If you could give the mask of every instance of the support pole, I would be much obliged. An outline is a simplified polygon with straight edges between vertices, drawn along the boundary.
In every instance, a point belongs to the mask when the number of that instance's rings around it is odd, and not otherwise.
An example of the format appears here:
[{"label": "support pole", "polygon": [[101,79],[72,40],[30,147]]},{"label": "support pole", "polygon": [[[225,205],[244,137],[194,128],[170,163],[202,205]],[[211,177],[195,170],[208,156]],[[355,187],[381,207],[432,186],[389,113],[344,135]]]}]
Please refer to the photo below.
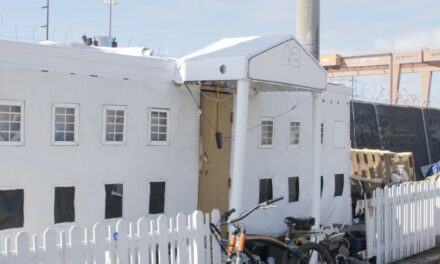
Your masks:
[{"label": "support pole", "polygon": [[313,166],[312,175],[313,178],[312,183],[312,202],[313,200],[312,209],[312,215],[315,219],[315,228],[319,228],[320,222],[321,203],[320,202],[321,198],[320,191],[321,169],[321,143],[320,139],[321,109],[321,97],[319,92],[313,92],[313,121],[312,152],[312,162]]},{"label": "support pole", "polygon": [[421,91],[421,96],[422,106],[424,107],[428,107],[430,103],[430,97],[432,78],[432,71],[426,71],[421,73],[421,86],[422,84]]},{"label": "support pole", "polygon": [[249,98],[249,81],[245,80],[239,80],[237,83],[237,91],[235,109],[234,119],[233,142],[231,160],[231,184],[230,201],[229,208],[235,208],[237,212],[241,212],[243,203],[242,201],[246,196],[244,191],[245,183],[245,169],[246,153],[247,131],[248,106]]}]

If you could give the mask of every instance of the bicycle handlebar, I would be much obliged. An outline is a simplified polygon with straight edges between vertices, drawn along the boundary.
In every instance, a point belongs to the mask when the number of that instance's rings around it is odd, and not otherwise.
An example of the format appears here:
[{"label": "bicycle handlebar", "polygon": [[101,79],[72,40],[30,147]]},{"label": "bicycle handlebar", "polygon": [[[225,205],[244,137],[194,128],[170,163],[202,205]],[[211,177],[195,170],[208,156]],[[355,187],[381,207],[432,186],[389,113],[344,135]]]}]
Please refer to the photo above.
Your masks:
[{"label": "bicycle handlebar", "polygon": [[221,221],[226,222],[230,219],[228,218],[236,211],[234,208],[230,210],[225,212],[221,217]]},{"label": "bicycle handlebar", "polygon": [[[223,219],[226,220],[223,222],[230,224],[232,224],[242,220],[251,214],[251,213],[260,208],[263,208],[271,204],[279,201],[285,199],[283,198],[285,197],[281,196],[274,199],[270,200],[269,200],[259,204],[253,208],[246,211],[241,214],[240,215],[237,219],[235,219],[228,221],[227,219]],[[227,213],[231,211],[234,211],[235,213],[235,209],[231,209],[231,210],[225,213],[224,215]],[[229,214],[228,218],[230,216]]]},{"label": "bicycle handlebar", "polygon": [[284,199],[284,197],[282,196],[279,197],[271,200],[269,200],[261,204],[267,203],[266,204],[266,205],[270,205],[271,204],[279,201]]}]

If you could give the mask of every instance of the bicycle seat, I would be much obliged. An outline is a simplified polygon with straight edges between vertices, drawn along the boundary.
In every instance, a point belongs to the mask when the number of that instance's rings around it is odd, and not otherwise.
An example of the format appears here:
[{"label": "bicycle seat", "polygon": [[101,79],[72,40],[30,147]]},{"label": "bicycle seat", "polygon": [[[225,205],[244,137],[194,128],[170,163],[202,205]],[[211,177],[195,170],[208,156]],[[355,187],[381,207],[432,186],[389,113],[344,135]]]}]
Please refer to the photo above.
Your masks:
[{"label": "bicycle seat", "polygon": [[296,218],[294,217],[286,217],[284,221],[284,223],[288,225],[288,226],[292,226],[294,224],[299,229],[310,230],[310,229],[315,223],[315,218],[313,217]]}]

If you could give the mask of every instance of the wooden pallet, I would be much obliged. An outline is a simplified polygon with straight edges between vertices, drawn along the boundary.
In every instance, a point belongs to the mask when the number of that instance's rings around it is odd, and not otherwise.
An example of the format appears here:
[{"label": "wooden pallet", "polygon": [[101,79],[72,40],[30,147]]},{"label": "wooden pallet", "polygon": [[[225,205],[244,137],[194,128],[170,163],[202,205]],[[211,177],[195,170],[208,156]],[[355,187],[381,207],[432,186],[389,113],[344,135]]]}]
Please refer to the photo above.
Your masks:
[{"label": "wooden pallet", "polygon": [[[410,152],[397,153],[386,150],[360,149],[351,149],[352,175],[364,178],[368,180],[363,182],[356,181],[352,181],[352,194],[357,195],[361,194],[362,187],[368,194],[377,188],[382,188],[386,178],[390,175],[397,164],[405,164],[405,169],[408,174],[410,181],[416,181],[413,154]],[[382,179],[382,181],[370,181],[373,179]]]}]

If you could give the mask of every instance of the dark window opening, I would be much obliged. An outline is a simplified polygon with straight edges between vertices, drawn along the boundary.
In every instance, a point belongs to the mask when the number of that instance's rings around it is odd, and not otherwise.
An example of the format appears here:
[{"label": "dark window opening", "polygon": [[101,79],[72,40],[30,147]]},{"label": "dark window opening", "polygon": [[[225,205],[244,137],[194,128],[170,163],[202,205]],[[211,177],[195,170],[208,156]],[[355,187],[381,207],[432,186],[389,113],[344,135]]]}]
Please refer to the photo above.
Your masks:
[{"label": "dark window opening", "polygon": [[289,198],[289,202],[295,202],[299,200],[299,178],[297,177],[289,177],[288,180]]},{"label": "dark window opening", "polygon": [[344,174],[336,174],[335,177],[335,191],[334,196],[342,196],[343,192],[344,184]]},{"label": "dark window opening", "polygon": [[150,182],[150,189],[149,210],[149,214],[160,214],[164,213],[165,201],[165,182]]},{"label": "dark window opening", "polygon": [[0,191],[0,230],[11,228],[18,228],[23,227],[24,221],[23,205],[24,203],[24,193],[23,189],[19,189],[15,190],[4,190]]},{"label": "dark window opening", "polygon": [[122,217],[123,211],[123,185],[121,184],[106,184],[105,187],[106,198],[105,199],[105,219],[118,218]]},{"label": "dark window opening", "polygon": [[259,203],[262,203],[269,200],[273,199],[273,194],[272,179],[260,179],[259,192]]},{"label": "dark window opening", "polygon": [[322,197],[324,184],[324,178],[325,177],[321,176],[321,180],[320,184],[321,184],[320,196]]},{"label": "dark window opening", "polygon": [[74,203],[75,191],[75,187],[55,187],[55,192],[54,215],[54,223],[72,222],[76,221],[75,220],[75,208]]}]

